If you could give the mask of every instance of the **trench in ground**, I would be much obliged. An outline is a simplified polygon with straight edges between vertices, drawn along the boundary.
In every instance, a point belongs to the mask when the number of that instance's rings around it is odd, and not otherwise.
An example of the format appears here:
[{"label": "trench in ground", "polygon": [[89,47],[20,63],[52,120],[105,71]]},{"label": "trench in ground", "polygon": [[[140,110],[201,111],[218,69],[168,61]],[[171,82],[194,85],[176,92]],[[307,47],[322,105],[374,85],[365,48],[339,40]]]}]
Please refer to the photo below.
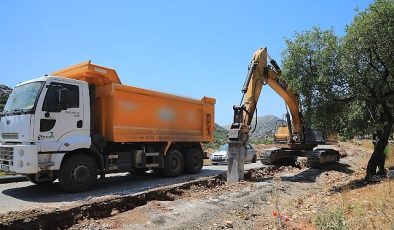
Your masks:
[{"label": "trench in ground", "polygon": [[[201,179],[174,185],[167,186],[150,190],[136,194],[112,198],[102,201],[97,201],[89,202],[79,206],[61,210],[48,211],[40,210],[29,210],[18,212],[10,212],[0,216],[0,229],[6,230],[7,229],[67,229],[81,221],[88,218],[95,219],[100,219],[110,217],[116,214],[128,211],[140,206],[146,205],[149,201],[173,201],[181,197],[184,192],[191,189],[192,185],[201,188],[213,188],[226,185],[226,174],[223,173],[218,175]],[[267,177],[272,177],[277,172],[281,171],[281,167],[272,166],[252,169],[245,172],[245,180],[250,181],[257,181]]]}]

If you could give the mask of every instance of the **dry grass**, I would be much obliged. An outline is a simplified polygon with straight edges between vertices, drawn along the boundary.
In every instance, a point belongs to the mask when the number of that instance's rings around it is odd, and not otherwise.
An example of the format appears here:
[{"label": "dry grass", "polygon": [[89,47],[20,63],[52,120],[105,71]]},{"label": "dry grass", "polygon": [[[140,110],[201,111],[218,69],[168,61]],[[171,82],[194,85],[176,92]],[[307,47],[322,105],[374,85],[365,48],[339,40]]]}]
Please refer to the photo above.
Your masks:
[{"label": "dry grass", "polygon": [[[394,144],[389,144],[390,148],[390,150],[388,154],[386,156],[385,167],[393,169],[394,167]],[[364,140],[360,142],[361,147],[362,147],[371,151],[373,151],[374,146],[373,145],[371,140]]]},{"label": "dry grass", "polygon": [[342,213],[341,219],[343,217],[346,225],[351,229],[394,229],[394,181],[390,180],[387,180],[378,184],[370,185],[357,189],[345,191],[340,194],[341,198],[333,207],[331,213],[337,214],[339,209]]},{"label": "dry grass", "polygon": [[372,150],[373,152],[374,146],[372,142],[372,140],[362,140],[361,143],[361,147],[366,148],[364,149]]},{"label": "dry grass", "polygon": [[389,153],[386,156],[385,167],[387,167],[391,169],[394,169],[394,144],[390,144],[390,149]]},{"label": "dry grass", "polygon": [[203,165],[206,166],[211,165],[212,164],[210,159],[204,159],[203,161]]}]

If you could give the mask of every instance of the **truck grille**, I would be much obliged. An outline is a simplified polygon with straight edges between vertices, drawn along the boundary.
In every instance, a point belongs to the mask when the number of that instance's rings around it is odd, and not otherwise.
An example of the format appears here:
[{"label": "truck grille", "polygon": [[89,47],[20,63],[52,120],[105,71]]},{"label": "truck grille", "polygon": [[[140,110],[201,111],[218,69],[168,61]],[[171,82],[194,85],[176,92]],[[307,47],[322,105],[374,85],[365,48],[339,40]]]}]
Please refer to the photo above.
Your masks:
[{"label": "truck grille", "polygon": [[18,139],[19,137],[18,133],[2,133],[2,139]]},{"label": "truck grille", "polygon": [[13,164],[13,147],[6,147],[2,146],[4,147],[0,147],[0,164],[12,166]]}]

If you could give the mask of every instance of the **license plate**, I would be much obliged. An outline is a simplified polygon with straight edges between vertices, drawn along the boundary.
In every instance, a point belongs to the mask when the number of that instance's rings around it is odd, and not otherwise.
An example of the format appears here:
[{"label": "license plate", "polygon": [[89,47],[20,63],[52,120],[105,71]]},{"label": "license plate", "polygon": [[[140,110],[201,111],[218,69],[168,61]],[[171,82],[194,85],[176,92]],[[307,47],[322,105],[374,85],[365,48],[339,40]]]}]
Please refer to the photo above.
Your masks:
[{"label": "license plate", "polygon": [[9,169],[9,166],[7,165],[1,165],[0,168],[2,171],[7,171],[8,173]]}]

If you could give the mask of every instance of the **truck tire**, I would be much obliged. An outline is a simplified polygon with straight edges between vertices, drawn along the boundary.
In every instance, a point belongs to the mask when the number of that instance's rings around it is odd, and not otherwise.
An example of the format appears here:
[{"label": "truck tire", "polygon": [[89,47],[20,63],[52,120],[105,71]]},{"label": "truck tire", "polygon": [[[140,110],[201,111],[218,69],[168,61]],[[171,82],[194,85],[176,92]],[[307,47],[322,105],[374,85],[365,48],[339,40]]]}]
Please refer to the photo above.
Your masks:
[{"label": "truck tire", "polygon": [[184,158],[181,152],[175,149],[168,151],[166,157],[165,155],[164,163],[164,167],[163,172],[165,176],[170,177],[175,177],[181,175],[183,171],[184,167]]},{"label": "truck tire", "polygon": [[79,192],[87,190],[97,183],[97,164],[95,160],[91,157],[85,154],[75,153],[65,159],[61,166],[59,176],[59,186],[67,192]]},{"label": "truck tire", "polygon": [[26,177],[28,180],[36,185],[48,185],[53,183],[53,181],[54,181],[58,178],[54,177],[52,179],[43,181],[37,181],[36,179],[36,175],[34,174],[30,175],[26,175]]},{"label": "truck tire", "polygon": [[187,173],[194,174],[201,172],[203,165],[203,156],[200,150],[196,148],[188,150],[185,154],[185,162],[184,169]]}]

